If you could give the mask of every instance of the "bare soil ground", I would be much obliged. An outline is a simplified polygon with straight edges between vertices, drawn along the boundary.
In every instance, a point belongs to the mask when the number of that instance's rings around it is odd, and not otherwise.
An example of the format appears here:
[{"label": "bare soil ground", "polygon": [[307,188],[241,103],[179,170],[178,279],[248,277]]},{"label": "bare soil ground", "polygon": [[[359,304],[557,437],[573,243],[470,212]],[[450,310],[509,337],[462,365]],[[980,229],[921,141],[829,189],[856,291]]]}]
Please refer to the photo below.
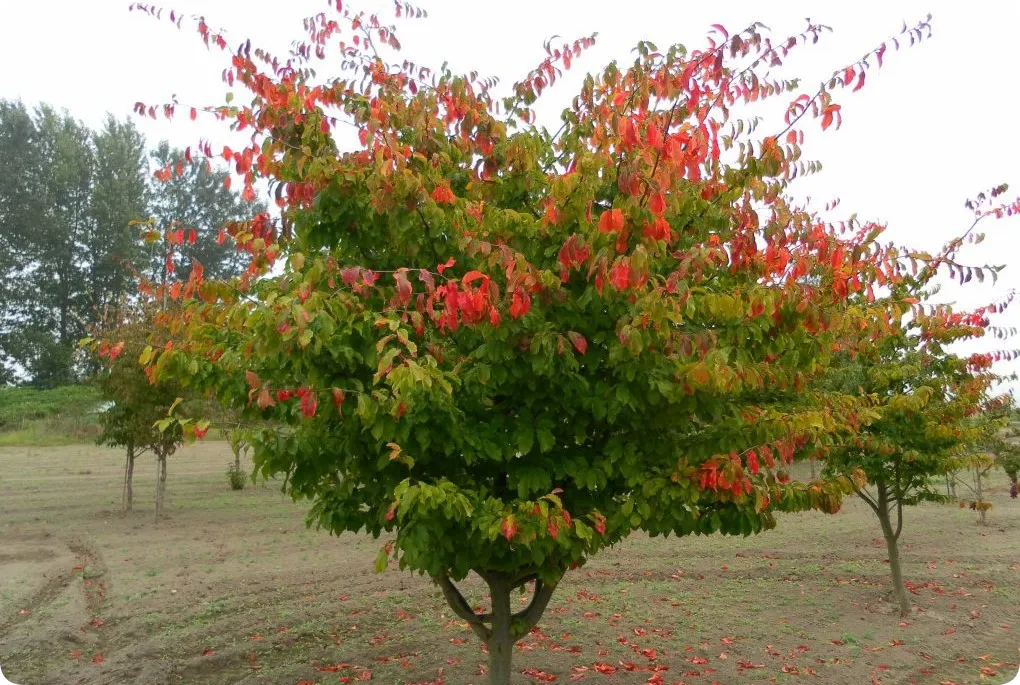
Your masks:
[{"label": "bare soil ground", "polygon": [[[471,632],[446,607],[439,592],[425,579],[394,570],[373,574],[373,559],[384,541],[353,535],[334,538],[304,527],[305,504],[290,502],[273,484],[232,492],[223,474],[230,452],[222,442],[182,450],[170,463],[167,517],[153,521],[154,463],[143,458],[136,467],[136,512],[120,514],[122,454],[89,446],[0,448],[0,667],[18,685],[144,683],[148,685],[313,684],[356,682],[456,684],[483,683],[484,653]],[[1003,476],[993,478],[988,527],[978,527],[974,511],[928,505],[908,511],[903,538],[905,572],[917,610],[908,620],[899,619],[887,601],[888,569],[876,519],[860,502],[850,501],[839,515],[784,515],[777,530],[752,538],[651,539],[637,535],[565,578],[538,630],[517,645],[515,682],[654,683],[697,685],[816,681],[841,685],[919,683],[1007,683],[1017,674],[1020,644],[1020,501],[1008,499]],[[478,584],[467,583],[475,602],[484,600]]]}]

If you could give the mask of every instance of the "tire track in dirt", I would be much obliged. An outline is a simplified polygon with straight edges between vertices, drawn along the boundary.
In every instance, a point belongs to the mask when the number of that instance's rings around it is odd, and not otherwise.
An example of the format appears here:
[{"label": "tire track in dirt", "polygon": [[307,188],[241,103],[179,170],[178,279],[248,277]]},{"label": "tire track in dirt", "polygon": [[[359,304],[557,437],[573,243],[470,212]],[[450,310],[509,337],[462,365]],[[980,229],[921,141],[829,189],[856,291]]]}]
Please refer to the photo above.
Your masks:
[{"label": "tire track in dirt", "polygon": [[83,538],[73,538],[68,544],[69,549],[74,553],[78,561],[74,569],[76,572],[80,571],[82,578],[82,591],[90,623],[82,626],[82,632],[86,633],[93,629],[95,640],[94,648],[96,652],[95,658],[102,662],[106,644],[104,628],[107,624],[101,616],[110,590],[109,583],[109,570],[102,556],[91,542]]},{"label": "tire track in dirt", "polygon": [[8,617],[0,617],[0,636],[5,636],[8,631],[59,597],[74,579],[74,571],[62,571],[48,580],[25,601],[23,607],[14,611]]}]

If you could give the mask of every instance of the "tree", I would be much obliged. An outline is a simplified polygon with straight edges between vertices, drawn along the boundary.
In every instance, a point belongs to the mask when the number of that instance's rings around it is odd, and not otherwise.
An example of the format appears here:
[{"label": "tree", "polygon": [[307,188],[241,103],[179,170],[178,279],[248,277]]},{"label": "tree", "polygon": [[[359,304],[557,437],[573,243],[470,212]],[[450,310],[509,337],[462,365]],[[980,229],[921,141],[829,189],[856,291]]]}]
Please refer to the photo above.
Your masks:
[{"label": "tree", "polygon": [[144,139],[130,121],[120,122],[109,115],[102,130],[94,135],[96,158],[95,178],[90,200],[95,233],[90,242],[90,305],[92,312],[89,321],[103,321],[108,309],[116,306],[129,290],[133,290],[134,276],[141,254],[141,246],[138,229],[132,224],[147,217],[146,186],[147,165]]},{"label": "tree", "polygon": [[[149,177],[149,211],[156,227],[166,231],[182,230],[186,236],[174,253],[174,270],[179,270],[178,277],[186,280],[193,260],[202,263],[207,278],[222,279],[239,274],[247,265],[244,254],[239,252],[220,235],[218,230],[231,222],[239,222],[265,211],[265,206],[244,200],[229,187],[230,172],[193,158],[190,151],[174,150],[163,140],[151,153],[151,159],[159,171],[170,170],[170,174],[157,172],[158,177]],[[146,274],[155,283],[164,283],[167,277],[166,254],[157,243],[151,243],[147,260]]]},{"label": "tree", "polygon": [[109,118],[102,131],[94,133],[67,113],[42,105],[31,115],[21,103],[0,103],[0,249],[0,308],[0,348],[7,377],[13,380],[15,368],[35,385],[47,388],[80,380],[89,370],[75,343],[103,317],[103,310],[121,297],[127,287],[138,244],[137,230],[128,226],[131,220],[144,218],[143,140],[132,125]]},{"label": "tree", "polygon": [[[310,520],[335,534],[359,530],[395,536],[380,550],[379,568],[393,556],[402,567],[430,575],[454,610],[488,646],[490,683],[509,683],[512,644],[537,623],[565,572],[630,534],[751,534],[775,526],[774,510],[835,509],[852,486],[848,476],[807,484],[790,481],[784,467],[871,419],[863,400],[809,385],[831,362],[834,347],[851,327],[882,337],[886,327],[872,303],[872,281],[898,278],[876,225],[830,225],[786,198],[788,180],[817,168],[800,160],[801,118],[812,114],[828,129],[841,115],[831,90],[860,87],[875,57],[835,72],[832,84],[793,100],[784,126],[760,139],[751,122],[731,118],[738,102],[795,96],[798,82],[763,80],[785,57],[756,25],[732,37],[719,27],[704,51],[639,45],[635,65],[588,77],[556,134],[534,124],[533,101],[594,39],[558,47],[498,107],[484,80],[385,64],[375,53],[376,37],[395,45],[392,29],[345,11],[339,19],[308,19],[313,44],[297,46],[298,61],[281,64],[247,45],[232,57],[227,79],[252,91],[251,104],[208,110],[254,132],[251,147],[222,153],[244,175],[245,193],[267,180],[294,235],[263,214],[228,231],[252,259],[248,271],[229,282],[191,275],[155,289],[156,300],[168,293],[175,305],[153,337],[155,375],[206,390],[246,414],[256,467],[267,476],[283,474],[292,497],[312,500]],[[316,82],[304,61],[321,54],[342,21],[363,41],[345,45],[344,66],[363,76]],[[473,571],[488,583],[492,609],[476,615],[455,584]],[[359,131],[360,149],[341,153],[332,134],[340,117]],[[520,612],[511,611],[510,592],[534,581],[531,603]],[[207,44],[227,45],[202,22],[198,30]],[[793,46],[824,32],[812,24]]]},{"label": "tree", "polygon": [[[949,477],[968,491],[971,496],[960,501],[960,507],[968,506],[978,513],[980,525],[987,525],[987,512],[993,505],[985,499],[984,482],[991,470],[1001,468],[1010,477],[1011,485],[1015,484],[1017,463],[1020,447],[1014,442],[1018,432],[1010,424],[1010,419],[1015,407],[1012,395],[1001,395],[990,402],[974,420],[981,429],[981,434],[968,449],[962,451],[953,466]],[[971,477],[969,483],[963,476],[964,472]],[[1015,495],[1011,486],[1011,495]]]},{"label": "tree", "polygon": [[[861,428],[861,433],[828,449],[825,470],[830,476],[860,469],[866,474],[869,487],[856,486],[857,494],[877,516],[886,543],[894,596],[901,615],[910,614],[911,604],[903,583],[898,543],[903,530],[903,508],[923,501],[944,502],[950,498],[937,491],[942,479],[958,468],[963,455],[972,463],[974,450],[1001,424],[991,417],[999,401],[990,397],[990,389],[999,378],[990,367],[1004,353],[961,355],[951,349],[954,344],[983,337],[990,329],[989,315],[1002,311],[1007,303],[1000,303],[969,312],[956,312],[948,305],[929,300],[939,291],[934,282],[940,266],[947,265],[951,273],[968,282],[975,272],[983,282],[986,272],[995,275],[1001,267],[972,268],[958,263],[955,255],[981,219],[996,212],[978,205],[975,222],[963,237],[950,242],[940,254],[907,253],[916,270],[918,260],[925,262],[921,270],[905,274],[890,286],[887,298],[892,330],[874,341],[863,336],[854,347],[854,355],[833,368],[825,382],[872,399],[880,418]],[[1005,191],[1004,186],[993,190],[988,201]]]},{"label": "tree", "polygon": [[34,221],[43,214],[40,170],[44,167],[37,159],[41,148],[33,120],[23,103],[0,100],[0,364],[3,368],[1,381],[8,382],[14,380],[14,368],[17,361],[18,333],[24,322],[23,304],[25,300],[23,285],[25,268],[30,262],[27,251]]},{"label": "tree", "polygon": [[[158,519],[163,507],[167,475],[167,461],[185,439],[184,425],[176,422],[167,422],[160,431],[156,426],[157,422],[164,421],[178,405],[184,393],[178,384],[165,382],[157,385],[151,382],[152,374],[139,364],[138,353],[152,355],[152,350],[144,347],[144,341],[152,321],[143,316],[135,316],[133,321],[122,322],[115,329],[120,341],[114,345],[93,345],[97,355],[106,367],[98,374],[97,383],[103,398],[113,404],[101,415],[102,431],[97,440],[98,444],[125,448],[125,463],[122,502],[125,511],[133,510],[133,471],[136,458],[149,451],[156,458],[157,470],[155,505],[155,515]],[[125,354],[126,348],[135,354]]]}]

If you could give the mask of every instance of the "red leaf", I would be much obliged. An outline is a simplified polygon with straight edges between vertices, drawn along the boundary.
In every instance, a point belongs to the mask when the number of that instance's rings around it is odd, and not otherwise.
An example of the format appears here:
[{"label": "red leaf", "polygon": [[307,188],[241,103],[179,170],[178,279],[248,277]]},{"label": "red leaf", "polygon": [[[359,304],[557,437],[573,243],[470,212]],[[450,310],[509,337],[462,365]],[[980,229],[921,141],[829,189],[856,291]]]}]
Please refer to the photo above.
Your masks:
[{"label": "red leaf", "polygon": [[855,86],[852,90],[853,93],[859,90],[864,86],[866,73],[863,68],[859,75],[857,84]]},{"label": "red leaf", "polygon": [[450,188],[445,184],[436,187],[430,195],[437,204],[442,204],[453,205],[456,201],[456,197]]},{"label": "red leaf", "polygon": [[314,417],[316,413],[318,401],[316,392],[307,392],[301,399],[300,407],[303,415],[308,418]]},{"label": "red leaf", "polygon": [[197,118],[197,111],[195,108],[191,108],[190,111],[190,119],[194,122]]},{"label": "red leaf", "polygon": [[342,416],[342,407],[345,397],[344,391],[338,388],[334,387],[332,391],[334,405],[337,409]]},{"label": "red leaf", "polygon": [[518,525],[514,516],[509,514],[503,521],[501,527],[501,532],[507,541],[511,541],[518,533]]},{"label": "red leaf", "polygon": [[468,285],[476,280],[485,278],[484,274],[477,270],[472,270],[467,273],[462,279],[462,285]]},{"label": "red leaf", "polygon": [[665,199],[662,193],[657,192],[652,195],[650,202],[650,208],[653,213],[660,216],[665,210]]},{"label": "red leaf", "polygon": [[518,319],[527,313],[530,309],[531,303],[530,297],[523,289],[519,288],[514,291],[509,312],[512,318]]},{"label": "red leaf", "polygon": [[625,220],[621,209],[612,209],[605,212],[600,216],[598,228],[601,233],[612,233],[622,231],[625,225]]},{"label": "red leaf", "polygon": [[452,257],[447,260],[447,262],[437,266],[437,270],[439,274],[442,274],[445,270],[454,266],[456,262]]},{"label": "red leaf", "polygon": [[570,330],[567,335],[576,350],[581,354],[585,354],[588,345],[584,336],[579,333]]}]

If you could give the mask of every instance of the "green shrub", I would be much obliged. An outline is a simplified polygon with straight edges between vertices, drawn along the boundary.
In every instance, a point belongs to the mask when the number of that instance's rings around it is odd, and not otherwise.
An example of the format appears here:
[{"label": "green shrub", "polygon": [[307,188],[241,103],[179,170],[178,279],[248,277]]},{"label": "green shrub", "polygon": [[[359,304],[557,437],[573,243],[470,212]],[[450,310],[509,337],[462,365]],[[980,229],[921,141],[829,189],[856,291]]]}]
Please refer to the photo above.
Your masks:
[{"label": "green shrub", "polygon": [[244,489],[247,483],[248,475],[244,469],[239,465],[233,462],[229,462],[226,473],[232,490],[240,490]]}]

